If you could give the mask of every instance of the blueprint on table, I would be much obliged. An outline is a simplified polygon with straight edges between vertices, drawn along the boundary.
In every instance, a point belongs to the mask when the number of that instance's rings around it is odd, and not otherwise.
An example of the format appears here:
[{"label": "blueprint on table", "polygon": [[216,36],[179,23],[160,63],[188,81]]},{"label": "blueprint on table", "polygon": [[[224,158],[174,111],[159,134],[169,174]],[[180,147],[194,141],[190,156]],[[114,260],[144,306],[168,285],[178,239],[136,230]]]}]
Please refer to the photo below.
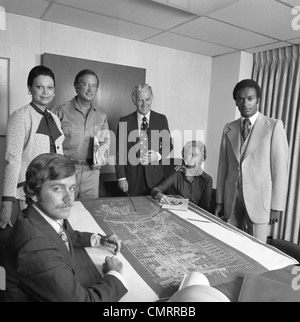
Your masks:
[{"label": "blueprint on table", "polygon": [[132,197],[136,211],[128,198],[120,197],[86,200],[80,200],[106,234],[115,233],[122,242],[122,254],[137,272],[160,298],[172,295],[178,288],[183,278],[184,274],[190,271],[198,271],[203,273],[209,280],[211,287],[216,285],[234,280],[238,276],[244,276],[245,272],[260,273],[267,271],[264,267],[249,257],[190,223],[167,210],[163,209],[149,197]]}]

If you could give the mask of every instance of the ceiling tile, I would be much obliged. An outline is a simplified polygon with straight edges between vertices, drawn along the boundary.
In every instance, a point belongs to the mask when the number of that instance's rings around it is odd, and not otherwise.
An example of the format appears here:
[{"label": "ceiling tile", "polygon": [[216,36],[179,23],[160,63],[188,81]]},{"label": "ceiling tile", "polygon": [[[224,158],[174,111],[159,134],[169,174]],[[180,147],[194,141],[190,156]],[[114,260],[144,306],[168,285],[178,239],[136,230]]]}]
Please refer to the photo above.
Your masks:
[{"label": "ceiling tile", "polygon": [[284,4],[271,0],[241,0],[241,1],[229,7],[220,10],[208,16],[252,31],[254,31],[279,40],[284,40],[297,37],[298,32],[293,30],[291,25],[293,17],[291,13],[291,8]]},{"label": "ceiling tile", "polygon": [[21,0],[0,0],[0,6],[4,7],[6,11],[12,13],[31,17],[36,18],[41,18],[44,12],[48,6],[49,5],[49,1],[43,0],[25,0],[27,1]]},{"label": "ceiling tile", "polygon": [[205,17],[201,17],[177,27],[172,29],[171,32],[177,33],[199,39],[226,46],[242,49],[256,46],[274,42],[274,39],[252,32],[215,20]]},{"label": "ceiling tile", "polygon": [[207,42],[191,38],[186,37],[179,35],[167,32],[158,35],[153,37],[145,42],[153,44],[185,51],[205,55],[210,56],[214,56],[223,54],[236,51],[234,49],[227,47],[217,45]]},{"label": "ceiling tile", "polygon": [[262,52],[264,51],[276,49],[284,47],[290,46],[291,44],[284,42],[277,42],[275,43],[263,46],[260,46],[252,48],[246,49],[245,51],[252,53]]},{"label": "ceiling tile", "polygon": [[71,7],[109,16],[122,20],[133,22],[142,25],[164,30],[168,29],[192,19],[196,15],[172,8],[147,0],[83,0],[57,0],[56,3],[64,4]]},{"label": "ceiling tile", "polygon": [[[256,52],[300,43],[300,18],[297,21],[299,28],[293,30],[292,21],[295,21],[291,10],[296,6],[300,6],[300,0],[190,0],[0,0],[0,6],[4,7],[7,12],[45,20],[84,29],[139,41],[144,41],[158,45],[210,56],[215,56],[241,50]],[[207,12],[213,12],[205,17],[198,16]],[[190,12],[191,7],[197,14]],[[181,7],[174,9],[173,5]]]},{"label": "ceiling tile", "polygon": [[203,16],[225,7],[226,7],[235,3],[240,0],[200,0],[202,1],[196,0],[151,0],[165,5],[177,8]]},{"label": "ceiling tile", "polygon": [[75,9],[60,5],[55,5],[46,13],[45,20],[49,21],[68,25],[80,28],[117,36],[137,40],[143,40],[154,35],[155,35],[161,31],[152,28],[146,27],[128,22],[123,21],[99,15],[88,12]]}]

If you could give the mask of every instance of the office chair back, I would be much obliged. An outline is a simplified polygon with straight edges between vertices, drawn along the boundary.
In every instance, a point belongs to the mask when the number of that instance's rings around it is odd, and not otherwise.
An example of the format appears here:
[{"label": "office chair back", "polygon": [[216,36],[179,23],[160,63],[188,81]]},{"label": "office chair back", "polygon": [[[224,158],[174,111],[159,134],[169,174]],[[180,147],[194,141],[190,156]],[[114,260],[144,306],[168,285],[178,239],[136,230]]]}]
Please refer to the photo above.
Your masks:
[{"label": "office chair back", "polygon": [[290,256],[294,258],[300,263],[300,245],[298,245],[289,241],[288,241],[281,239],[276,239],[268,238],[267,243],[268,244],[276,248]]}]

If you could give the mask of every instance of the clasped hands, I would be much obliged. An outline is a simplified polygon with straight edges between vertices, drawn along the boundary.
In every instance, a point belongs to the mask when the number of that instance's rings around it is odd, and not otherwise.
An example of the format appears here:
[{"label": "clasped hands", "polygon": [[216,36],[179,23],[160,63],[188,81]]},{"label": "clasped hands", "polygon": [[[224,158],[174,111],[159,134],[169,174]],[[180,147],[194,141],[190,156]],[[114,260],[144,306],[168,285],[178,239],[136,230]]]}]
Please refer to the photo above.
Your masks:
[{"label": "clasped hands", "polygon": [[156,199],[160,202],[158,203],[166,204],[175,205],[182,204],[182,201],[178,199],[171,197],[168,196],[160,192],[160,193],[157,194]]},{"label": "clasped hands", "polygon": [[[109,249],[116,255],[120,252],[121,246],[121,242],[115,234],[105,236],[98,234],[101,236],[100,245]],[[114,256],[106,256],[105,261],[103,264],[102,270],[104,274],[105,274],[112,270],[118,272],[122,274],[123,270],[123,265],[121,261],[117,258]]]},{"label": "clasped hands", "polygon": [[140,158],[141,158],[141,160],[142,164],[147,165],[160,160],[159,159],[157,152],[153,150],[148,150],[148,151],[142,154]]}]

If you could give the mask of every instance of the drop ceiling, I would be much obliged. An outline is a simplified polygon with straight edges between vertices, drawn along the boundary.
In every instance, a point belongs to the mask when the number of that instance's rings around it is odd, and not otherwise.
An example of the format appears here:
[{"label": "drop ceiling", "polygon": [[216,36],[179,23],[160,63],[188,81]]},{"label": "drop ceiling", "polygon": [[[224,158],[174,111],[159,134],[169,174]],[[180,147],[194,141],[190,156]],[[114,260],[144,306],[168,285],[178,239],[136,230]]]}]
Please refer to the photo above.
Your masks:
[{"label": "drop ceiling", "polygon": [[7,12],[94,31],[156,45],[209,56],[217,56],[242,50],[253,53],[271,49],[300,44],[300,30],[292,29],[292,21],[298,16],[292,14],[292,9],[300,4],[299,0],[51,0],[0,0],[0,6],[4,7]]}]

